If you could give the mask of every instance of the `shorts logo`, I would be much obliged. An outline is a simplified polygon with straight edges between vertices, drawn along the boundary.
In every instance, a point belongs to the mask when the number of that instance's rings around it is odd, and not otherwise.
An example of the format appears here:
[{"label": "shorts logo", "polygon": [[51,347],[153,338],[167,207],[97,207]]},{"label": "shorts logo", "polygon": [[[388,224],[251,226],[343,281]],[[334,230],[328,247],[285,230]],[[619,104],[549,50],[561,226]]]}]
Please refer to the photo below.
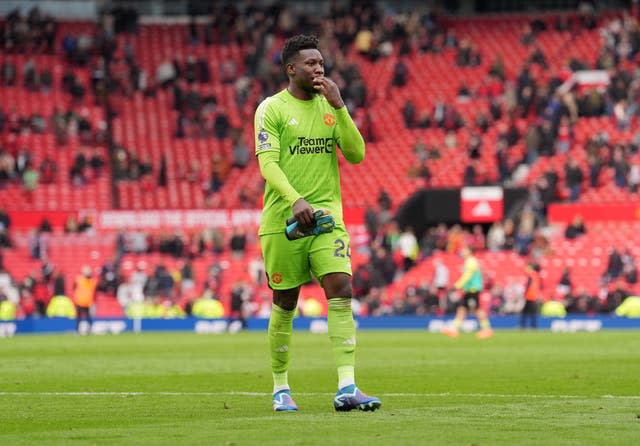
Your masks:
[{"label": "shorts logo", "polygon": [[324,124],[330,127],[335,125],[336,121],[336,120],[335,116],[329,113],[326,113],[323,118]]},{"label": "shorts logo", "polygon": [[272,279],[273,283],[278,284],[282,282],[282,274],[277,272],[272,275]]},{"label": "shorts logo", "polygon": [[258,134],[258,140],[262,142],[263,142],[267,141],[268,137],[268,136],[267,132],[263,129],[262,128]]}]

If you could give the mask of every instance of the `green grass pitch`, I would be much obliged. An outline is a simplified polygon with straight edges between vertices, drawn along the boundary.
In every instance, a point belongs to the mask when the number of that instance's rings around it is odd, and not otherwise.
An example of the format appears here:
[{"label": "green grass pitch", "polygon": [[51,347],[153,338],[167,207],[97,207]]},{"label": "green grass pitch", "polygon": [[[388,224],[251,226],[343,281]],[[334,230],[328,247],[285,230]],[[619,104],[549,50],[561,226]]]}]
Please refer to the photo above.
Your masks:
[{"label": "green grass pitch", "polygon": [[113,336],[33,335],[0,340],[0,445],[42,444],[87,445],[322,445],[629,445],[640,442],[640,334],[635,331],[606,331],[595,333],[554,334],[550,332],[498,331],[493,339],[481,341],[467,333],[454,340],[424,331],[359,331],[356,378],[363,391],[381,397],[384,406],[377,412],[336,413],[331,406],[337,382],[327,335],[294,332],[290,381],[300,412],[274,414],[270,402],[271,380],[265,332],[247,332],[234,335],[199,335],[188,333],[150,333]]}]

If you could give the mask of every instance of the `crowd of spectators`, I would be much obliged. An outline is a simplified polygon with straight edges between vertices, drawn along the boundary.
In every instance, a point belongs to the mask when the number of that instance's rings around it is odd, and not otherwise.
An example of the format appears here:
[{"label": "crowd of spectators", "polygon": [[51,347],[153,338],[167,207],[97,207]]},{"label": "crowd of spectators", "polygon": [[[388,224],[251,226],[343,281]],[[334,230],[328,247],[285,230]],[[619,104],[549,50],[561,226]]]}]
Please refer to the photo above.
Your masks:
[{"label": "crowd of spectators", "polygon": [[[244,169],[252,156],[241,130],[231,127],[228,112],[207,84],[214,78],[235,87],[237,105],[244,105],[251,97],[256,103],[285,83],[276,51],[280,39],[296,32],[298,28],[319,34],[332,57],[326,61],[325,72],[339,84],[344,100],[369,141],[376,137],[366,110],[372,99],[357,65],[345,56],[352,43],[372,64],[399,50],[389,88],[403,88],[411,80],[407,57],[413,52],[437,54],[452,49],[457,67],[482,67],[483,57],[474,41],[456,36],[433,11],[402,15],[379,10],[368,2],[356,2],[348,9],[332,3],[329,18],[298,16],[287,7],[251,5],[241,13],[233,4],[220,5],[207,23],[191,22],[187,42],[192,48],[234,41],[247,49],[241,65],[232,59],[220,64],[215,73],[204,58],[190,54],[162,62],[152,74],[142,68],[131,39],[119,53],[114,37],[117,26],[104,17],[94,34],[66,35],[61,43],[68,66],[60,86],[81,105],[89,88],[96,103],[106,103],[108,119],[116,112],[107,99],[117,96],[131,97],[136,90],[152,97],[161,89],[171,92],[175,116],[174,138],[230,138],[234,147],[231,159],[217,153],[210,161],[210,172],[204,172],[198,160],[176,168],[178,179],[201,184],[203,189],[214,194],[222,188],[231,168]],[[460,132],[467,132],[465,148],[470,162],[465,171],[464,184],[484,184],[491,181],[476,162],[488,147],[485,134],[494,123],[499,128],[495,152],[501,183],[508,183],[517,169],[507,154],[516,144],[524,144],[524,155],[516,164],[530,166],[540,158],[570,151],[576,119],[591,116],[612,116],[620,130],[628,129],[635,114],[638,82],[630,64],[638,51],[637,22],[626,15],[622,20],[608,22],[602,29],[604,45],[595,67],[611,70],[612,82],[607,90],[590,89],[586,94],[560,88],[572,70],[591,68],[581,60],[569,60],[567,70],[541,77],[537,74],[548,66],[547,56],[535,40],[546,31],[537,19],[524,28],[520,42],[532,51],[513,83],[506,79],[503,59],[498,55],[478,88],[461,84],[456,101],[485,97],[489,103],[488,111],[479,111],[472,122],[466,122],[454,103],[437,97],[432,109],[419,111],[409,98],[402,111],[406,128],[440,128],[446,132],[441,145],[417,140],[414,151],[418,161],[409,174],[428,180],[432,175],[429,161],[441,158],[446,150],[459,148]],[[488,228],[438,225],[420,237],[409,227],[401,228],[393,221],[391,197],[382,190],[377,205],[367,211],[368,261],[354,270],[354,291],[367,314],[430,313],[448,310],[444,268],[427,284],[411,285],[398,299],[385,297],[385,288],[420,261],[443,252],[456,253],[463,244],[478,250],[511,250],[534,260],[550,254],[549,240],[541,228],[548,204],[557,198],[560,174],[550,169],[532,185],[530,199],[516,220],[507,219]],[[100,291],[118,294],[119,287],[138,283],[144,296],[178,301],[201,290],[217,295],[225,265],[214,261],[205,278],[195,277],[193,263],[207,252],[220,254],[229,250],[238,259],[254,241],[241,229],[226,237],[212,229],[199,234],[126,232],[119,235],[115,258],[105,263],[100,272]],[[613,168],[615,185],[636,191],[640,182],[640,167],[633,160],[638,147],[636,140],[625,143],[611,141],[606,133],[597,133],[586,145],[590,172],[569,155],[562,176],[569,200],[577,201],[585,183],[595,188],[600,182],[600,172],[605,166]],[[53,131],[61,146],[69,134],[76,132],[84,146],[95,146],[107,141],[106,128],[96,128],[83,113],[55,111],[49,125],[43,116],[18,117],[0,112],[0,132],[5,125],[10,134]],[[30,47],[52,52],[49,40],[55,41],[56,23],[35,13],[24,19],[18,16],[6,19],[3,43],[8,52],[27,52]],[[144,191],[168,184],[165,158],[155,167],[148,157],[134,155],[116,142],[110,148],[114,179],[140,181]],[[55,159],[45,158],[38,168],[30,164],[28,151],[0,150],[0,182],[20,177],[28,191],[37,183],[54,181],[59,174]],[[46,93],[54,81],[46,66],[40,69],[32,59],[23,66],[22,80],[8,58],[2,68],[2,85],[13,86],[21,82],[25,89]],[[36,283],[54,287],[60,277],[48,260],[47,228],[38,228],[31,241],[32,255],[43,262],[42,278],[28,277],[19,288],[26,296],[38,294]],[[106,162],[99,151],[82,147],[75,156],[69,177],[73,185],[81,185],[100,175]],[[627,255],[619,254],[621,269],[614,256],[602,281],[603,290],[612,287],[611,294],[635,278]],[[121,262],[123,255],[161,253],[179,260],[180,267],[138,264],[134,272],[125,276]],[[259,295],[263,268],[257,260],[234,294],[236,303]],[[490,284],[492,309],[508,313],[519,284]],[[569,291],[564,297],[568,308],[609,311],[612,306],[583,299],[586,290]],[[556,26],[567,30],[599,26],[590,15],[584,13],[576,24],[559,15]],[[88,67],[92,83],[85,86],[75,75],[73,67]],[[578,237],[586,231],[579,221],[567,228],[567,238]],[[259,192],[244,191],[248,207],[255,203]],[[0,238],[8,229],[10,222],[0,221]],[[83,231],[78,223],[69,222],[69,232]],[[528,121],[524,133],[517,126],[518,118]],[[136,27],[129,25],[123,28],[134,34]],[[34,33],[34,23],[42,24]]]}]

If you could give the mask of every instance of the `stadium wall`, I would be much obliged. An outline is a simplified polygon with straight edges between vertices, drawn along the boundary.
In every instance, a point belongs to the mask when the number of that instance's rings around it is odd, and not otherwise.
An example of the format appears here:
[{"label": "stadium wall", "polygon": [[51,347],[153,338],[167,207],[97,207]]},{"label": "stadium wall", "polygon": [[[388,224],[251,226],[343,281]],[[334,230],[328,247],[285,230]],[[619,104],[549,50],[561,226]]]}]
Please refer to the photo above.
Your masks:
[{"label": "stadium wall", "polygon": [[[213,319],[209,320],[192,318],[166,320],[152,319],[133,320],[129,319],[96,319],[92,327],[92,333],[105,335],[129,332],[172,332],[193,332],[203,334],[212,334],[237,331],[240,327],[238,321],[234,322],[226,319]],[[611,316],[573,316],[564,318],[550,318],[540,317],[538,321],[539,330],[550,330],[554,332],[574,332],[581,331],[592,332],[611,329],[640,329],[640,318],[634,319]],[[444,325],[450,323],[450,319],[419,316],[397,316],[393,317],[368,317],[356,319],[360,330],[387,330],[392,329],[423,330],[438,334]],[[76,320],[61,318],[51,318],[47,319],[30,319],[0,322],[0,337],[8,337],[19,334],[67,333],[76,331]],[[311,318],[301,317],[294,320],[294,329],[322,333],[327,331],[327,318]],[[499,330],[517,329],[519,325],[519,316],[492,317],[492,326]],[[247,321],[247,329],[254,331],[267,331],[268,319],[260,318],[252,318]],[[463,323],[462,330],[470,332],[478,329],[476,320],[468,319]]]}]

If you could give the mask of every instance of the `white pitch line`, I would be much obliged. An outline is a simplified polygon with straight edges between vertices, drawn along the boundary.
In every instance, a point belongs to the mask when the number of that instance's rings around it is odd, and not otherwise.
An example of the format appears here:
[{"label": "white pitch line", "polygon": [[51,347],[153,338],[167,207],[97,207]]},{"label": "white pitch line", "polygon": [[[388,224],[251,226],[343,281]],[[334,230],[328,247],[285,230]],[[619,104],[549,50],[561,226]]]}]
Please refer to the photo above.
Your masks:
[{"label": "white pitch line", "polygon": [[[594,396],[584,395],[540,394],[507,394],[485,393],[454,393],[445,392],[441,393],[381,393],[380,396],[391,397],[404,397],[453,398],[457,397],[476,398],[521,398],[530,399],[534,398],[541,399],[587,399],[591,398],[606,399],[640,399],[640,395],[598,395]],[[271,396],[271,393],[263,392],[245,392],[239,391],[217,392],[164,392],[160,391],[158,392],[0,392],[0,396],[239,396],[249,396],[264,397]],[[333,395],[333,393],[317,392],[296,392],[296,395],[303,396],[322,396]]]}]

